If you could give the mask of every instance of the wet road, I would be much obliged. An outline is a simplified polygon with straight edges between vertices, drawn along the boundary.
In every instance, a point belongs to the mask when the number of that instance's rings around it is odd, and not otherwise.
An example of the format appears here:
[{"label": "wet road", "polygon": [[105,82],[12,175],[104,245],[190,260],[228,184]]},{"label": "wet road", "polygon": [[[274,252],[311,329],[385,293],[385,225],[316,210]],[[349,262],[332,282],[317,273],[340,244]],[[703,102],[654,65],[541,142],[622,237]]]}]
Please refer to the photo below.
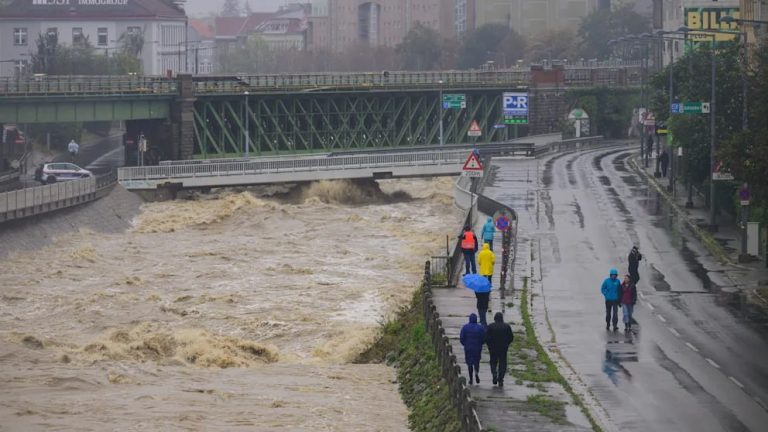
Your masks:
[{"label": "wet road", "polygon": [[[768,423],[768,345],[765,339],[723,305],[721,293],[733,288],[727,269],[708,257],[698,243],[687,233],[658,196],[628,164],[634,148],[614,147],[597,150],[553,155],[537,161],[494,160],[497,174],[484,193],[514,207],[520,214],[520,241],[530,240],[537,255],[533,264],[540,267],[541,285],[549,321],[556,339],[556,346],[603,406],[615,430],[763,431]],[[628,251],[636,243],[645,257],[640,266],[639,299],[635,311],[636,326],[632,333],[605,331],[604,308],[599,286],[612,266],[626,273]]]}]

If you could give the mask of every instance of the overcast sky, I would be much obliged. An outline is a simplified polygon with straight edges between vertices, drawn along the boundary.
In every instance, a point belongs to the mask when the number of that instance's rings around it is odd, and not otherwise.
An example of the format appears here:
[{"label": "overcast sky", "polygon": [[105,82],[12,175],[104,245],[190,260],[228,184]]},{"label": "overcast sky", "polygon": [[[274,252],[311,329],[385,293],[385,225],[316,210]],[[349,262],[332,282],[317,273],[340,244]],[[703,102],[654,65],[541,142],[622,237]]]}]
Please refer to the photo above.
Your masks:
[{"label": "overcast sky", "polygon": [[[225,0],[187,0],[185,7],[185,9],[189,15],[196,16],[207,16],[212,12],[216,12],[220,11],[221,7]],[[265,11],[267,12],[276,11],[279,6],[288,2],[285,0],[249,0],[252,11]],[[240,1],[244,4],[245,0]]]}]

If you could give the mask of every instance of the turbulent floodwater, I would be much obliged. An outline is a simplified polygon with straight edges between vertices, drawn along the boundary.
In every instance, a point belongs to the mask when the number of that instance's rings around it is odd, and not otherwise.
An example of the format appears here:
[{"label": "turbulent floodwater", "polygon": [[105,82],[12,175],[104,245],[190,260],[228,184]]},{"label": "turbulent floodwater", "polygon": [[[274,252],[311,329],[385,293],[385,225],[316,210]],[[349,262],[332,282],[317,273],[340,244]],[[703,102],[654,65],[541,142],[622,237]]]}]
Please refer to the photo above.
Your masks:
[{"label": "turbulent floodwater", "polygon": [[63,236],[41,250],[8,257],[0,269],[0,430],[237,430],[390,431],[407,430],[407,412],[398,395],[393,369],[380,365],[356,365],[348,363],[371,343],[382,320],[409,300],[420,279],[425,258],[444,249],[445,235],[452,235],[461,221],[452,200],[452,179],[383,181],[379,187],[341,182],[323,182],[275,195],[277,188],[223,193],[192,200],[145,204],[130,231],[116,235],[86,232]]}]

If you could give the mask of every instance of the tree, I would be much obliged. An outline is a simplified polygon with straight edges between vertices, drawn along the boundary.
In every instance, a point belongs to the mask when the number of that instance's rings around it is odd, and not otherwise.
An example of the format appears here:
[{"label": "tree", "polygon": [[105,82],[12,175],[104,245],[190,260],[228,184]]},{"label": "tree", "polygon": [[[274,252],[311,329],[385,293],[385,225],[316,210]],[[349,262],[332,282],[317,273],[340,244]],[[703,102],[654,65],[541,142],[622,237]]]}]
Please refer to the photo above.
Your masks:
[{"label": "tree", "polygon": [[238,17],[242,15],[242,8],[239,0],[225,0],[222,6],[221,11],[221,16],[226,17]]},{"label": "tree", "polygon": [[525,50],[525,40],[514,31],[504,24],[493,23],[484,25],[468,33],[464,39],[458,57],[458,67],[463,68],[477,68],[489,61],[501,57],[501,61],[507,60],[510,62],[522,57]]},{"label": "tree", "polygon": [[436,69],[440,66],[442,38],[437,31],[418,23],[408,33],[400,44],[396,48],[396,52],[400,59],[401,68],[405,70],[431,70]]},{"label": "tree", "polygon": [[537,62],[543,59],[574,60],[577,56],[578,45],[576,34],[570,30],[554,30],[537,34],[529,39],[525,57],[531,62]]},{"label": "tree", "polygon": [[133,56],[138,58],[141,54],[145,43],[143,32],[125,32],[121,34],[118,40],[122,45],[123,52],[127,53]]},{"label": "tree", "polygon": [[583,19],[578,31],[581,42],[581,55],[586,58],[607,59],[611,53],[611,48],[607,42],[621,37],[636,34],[640,34],[651,31],[649,19],[636,13],[633,9],[633,3],[626,3],[613,10],[605,9],[596,9]]},{"label": "tree", "polygon": [[239,47],[234,44],[229,45],[226,49],[219,49],[219,62],[223,72],[230,73],[260,73],[275,72],[272,69],[276,59],[276,53],[270,50],[267,44],[262,38],[255,36],[251,36],[245,42],[243,46]]},{"label": "tree", "polygon": [[251,16],[253,13],[252,7],[250,6],[250,2],[249,0],[245,0],[244,3],[243,9],[245,16]]}]

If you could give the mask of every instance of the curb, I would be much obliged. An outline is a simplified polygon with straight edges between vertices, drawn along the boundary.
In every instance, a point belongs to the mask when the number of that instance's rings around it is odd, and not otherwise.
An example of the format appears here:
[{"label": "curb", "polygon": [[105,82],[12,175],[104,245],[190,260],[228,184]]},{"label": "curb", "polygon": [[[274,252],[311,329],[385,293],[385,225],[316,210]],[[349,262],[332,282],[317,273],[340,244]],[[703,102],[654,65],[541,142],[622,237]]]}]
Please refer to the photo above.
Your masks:
[{"label": "curb", "polygon": [[674,200],[664,188],[658,183],[656,179],[651,176],[639,167],[634,156],[630,159],[630,163],[635,171],[649,180],[649,184],[653,186],[670,206],[676,214],[680,216],[688,227],[711,254],[722,263],[739,267],[730,258],[719,244],[709,233],[702,229],[688,217],[687,212],[676,204]]}]

